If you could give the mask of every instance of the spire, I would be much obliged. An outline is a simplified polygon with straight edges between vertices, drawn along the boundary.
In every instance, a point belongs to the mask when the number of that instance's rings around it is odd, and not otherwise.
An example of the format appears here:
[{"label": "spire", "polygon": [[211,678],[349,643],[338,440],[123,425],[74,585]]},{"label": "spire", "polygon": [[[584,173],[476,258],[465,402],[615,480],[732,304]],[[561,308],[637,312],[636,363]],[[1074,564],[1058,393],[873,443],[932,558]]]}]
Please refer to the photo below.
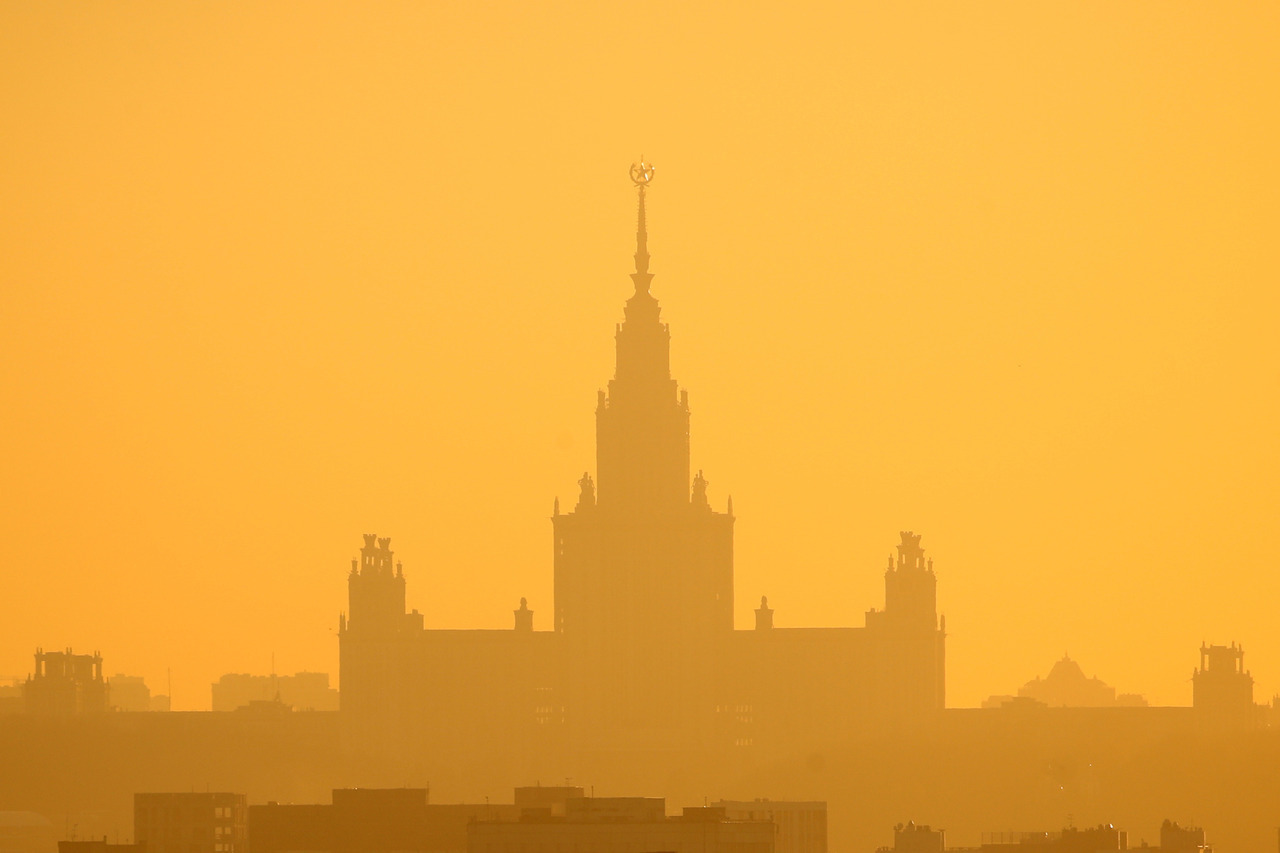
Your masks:
[{"label": "spire", "polygon": [[649,262],[650,258],[647,248],[647,236],[645,202],[645,192],[648,184],[652,181],[655,169],[652,164],[646,163],[642,156],[639,164],[633,164],[630,169],[630,176],[638,191],[637,249],[634,256],[636,271],[632,276],[637,294],[648,293],[652,275],[649,271]]}]

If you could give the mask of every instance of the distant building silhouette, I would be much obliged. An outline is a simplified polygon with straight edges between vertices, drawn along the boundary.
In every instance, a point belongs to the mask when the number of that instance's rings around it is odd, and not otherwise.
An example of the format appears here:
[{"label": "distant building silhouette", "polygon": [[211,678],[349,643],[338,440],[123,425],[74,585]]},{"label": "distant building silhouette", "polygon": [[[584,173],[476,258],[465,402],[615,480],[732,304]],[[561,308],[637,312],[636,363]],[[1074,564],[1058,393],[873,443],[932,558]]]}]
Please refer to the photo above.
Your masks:
[{"label": "distant building silhouette", "polygon": [[[1069,827],[1057,832],[1014,832],[984,833],[982,843],[976,850],[987,851],[1024,850],[1029,847],[1044,853],[1099,853],[1128,849],[1128,833],[1108,824],[1084,828]],[[950,848],[959,850],[972,848]]]},{"label": "distant building silhouette", "polygon": [[21,713],[25,711],[24,691],[26,686],[22,684],[11,684],[7,685],[0,685],[0,714]]},{"label": "distant building silhouette", "polygon": [[1143,850],[1153,853],[1212,853],[1205,843],[1203,830],[1182,828],[1166,819],[1161,828],[1160,847],[1151,847],[1146,844],[1130,847],[1128,833],[1109,824],[1085,828],[1070,827],[1056,832],[999,832],[983,833],[981,844],[976,847],[945,847],[945,831],[911,823],[895,826],[893,847],[880,847],[878,853],[940,853],[947,851],[972,851],[976,853],[1013,853],[1017,851],[1035,851],[1039,853],[1100,853],[1104,851]]},{"label": "distant building silhouette", "polygon": [[425,628],[421,614],[406,611],[406,580],[387,539],[369,533],[349,576],[349,610],[339,624],[341,702],[358,743],[390,751],[449,750],[459,743],[560,741],[584,750],[767,747],[828,739],[871,720],[902,721],[933,714],[944,707],[944,625],[936,611],[936,577],[916,532],[904,531],[885,572],[885,609],[868,611],[864,628],[773,628],[773,611],[763,599],[754,631],[734,630],[733,503],[713,509],[703,471],[690,475],[690,398],[670,375],[670,331],[652,294],[646,223],[647,177],[641,177],[633,292],[615,329],[616,370],[596,402],[596,474],[583,473],[572,510],[563,513],[557,499],[552,516],[554,595],[548,630],[534,631],[534,615],[523,598],[510,631],[448,631]]},{"label": "distant building silhouette", "polygon": [[[333,804],[294,806],[350,784],[402,785],[435,780],[472,797],[518,778],[590,779],[602,789],[669,792],[692,800],[733,780],[762,779],[776,796],[829,796],[838,849],[870,849],[899,817],[932,802],[978,826],[1047,825],[1045,815],[1095,815],[1103,797],[1115,813],[1156,826],[1160,801],[1197,799],[1197,815],[1216,827],[1232,850],[1268,849],[1276,837],[1253,818],[1280,802],[1280,774],[1275,773],[1280,715],[1272,706],[1272,730],[1252,730],[1251,679],[1236,648],[1204,647],[1195,680],[1196,707],[1053,707],[1024,695],[993,709],[942,708],[945,624],[936,614],[936,576],[916,533],[903,530],[885,571],[885,606],[867,613],[864,628],[790,628],[785,602],[761,598],[753,630],[734,630],[723,598],[732,593],[731,502],[714,497],[705,474],[692,474],[686,504],[670,496],[671,465],[683,469],[683,399],[658,371],[630,371],[621,351],[648,337],[661,343],[644,351],[665,359],[665,325],[629,315],[627,335],[618,328],[619,372],[596,404],[604,451],[624,440],[662,464],[647,472],[623,458],[580,476],[576,499],[551,510],[556,598],[539,606],[512,594],[493,604],[505,627],[498,630],[427,630],[422,615],[406,611],[405,576],[386,538],[367,535],[349,577],[350,612],[340,617],[342,712],[294,713],[275,693],[233,713],[7,715],[0,729],[0,801],[52,815],[72,834],[97,837],[124,824],[122,791],[217,784],[281,802],[260,807],[278,853],[340,849],[370,825],[418,810],[397,793],[336,795]],[[379,844],[462,853],[470,820],[567,824],[569,803],[584,792],[566,784],[566,789],[519,789],[514,804],[429,805],[415,835]],[[237,844],[236,821],[196,799],[194,823],[180,801],[167,819],[162,809],[140,833],[178,853]],[[29,814],[0,813],[0,835],[44,838],[38,853],[53,853],[53,831]],[[943,831],[908,824],[895,834],[902,849],[942,849]],[[613,679],[651,679],[631,709],[605,693]],[[986,839],[1004,850],[1065,843],[1053,832]],[[590,616],[592,602],[627,615],[611,622]],[[647,419],[656,422],[653,447],[640,440]],[[38,664],[30,684],[62,670]],[[434,587],[426,572],[412,576],[418,591]],[[685,571],[667,590],[669,561]],[[101,678],[101,667],[90,666],[86,692]],[[774,847],[790,843],[778,826]],[[85,707],[74,690],[69,708]],[[1043,682],[1060,682],[1059,666]],[[1080,830],[1065,835],[1093,843]]]},{"label": "distant building silhouette", "polygon": [[1160,839],[1160,850],[1164,853],[1200,853],[1211,850],[1207,843],[1204,830],[1198,827],[1181,827],[1175,822],[1166,819],[1161,826]]},{"label": "distant building silhouette", "polygon": [[105,837],[100,840],[64,840],[58,842],[58,853],[147,853],[146,844],[128,843],[109,843]]},{"label": "distant building silhouette", "polygon": [[724,809],[726,819],[738,821],[764,821],[773,823],[775,833],[775,853],[827,853],[827,803],[820,801],[784,801],[765,799],[757,799],[749,801],[731,801],[723,800],[711,803],[711,807]]},{"label": "distant building silhouette", "polygon": [[227,674],[212,685],[212,711],[233,711],[247,707],[254,703],[279,701],[297,711],[324,711],[337,710],[339,703],[338,691],[330,687],[328,673],[300,672],[293,675],[276,676],[272,675]]},{"label": "distant building silhouette", "polygon": [[249,807],[249,838],[253,853],[367,853],[467,853],[467,825],[476,820],[516,821],[521,815],[540,816],[564,815],[564,802],[570,797],[582,797],[583,789],[576,787],[516,788],[513,804],[429,804],[427,789],[334,789],[331,804],[311,805],[259,804]]},{"label": "distant building silhouette", "polygon": [[774,825],[767,821],[730,820],[722,807],[685,808],[679,817],[666,817],[664,799],[631,797],[602,798],[580,797],[566,800],[564,816],[524,814],[519,821],[479,820],[468,825],[468,853],[637,853],[641,851],[668,851],[672,853],[774,853]]},{"label": "distant building silhouette", "polygon": [[26,712],[35,714],[66,715],[104,712],[108,706],[108,689],[102,674],[102,657],[98,653],[77,655],[69,648],[63,652],[46,652],[38,648],[35,654],[35,670],[24,686],[23,696]]},{"label": "distant building silhouette", "polygon": [[892,850],[896,853],[943,853],[945,846],[945,831],[941,829],[934,829],[927,825],[918,825],[912,822],[895,826],[894,831],[894,844],[892,848],[880,848],[881,851]]},{"label": "distant building silhouette", "polygon": [[[152,710],[152,693],[142,677],[117,674],[107,679],[110,705],[113,710],[131,712],[144,712]],[[84,853],[93,853],[93,851],[84,851]],[[119,853],[128,853],[127,850]]]},{"label": "distant building silhouette", "polygon": [[[1115,689],[1096,677],[1091,678],[1085,675],[1079,664],[1065,654],[1062,659],[1055,663],[1045,678],[1037,678],[1026,683],[1018,692],[1018,698],[1037,702],[1050,707],[1140,707],[1148,704],[1144,698],[1135,694],[1117,694]],[[1013,700],[1012,696],[992,696],[983,703],[983,707],[999,707]]]},{"label": "distant building silhouette", "polygon": [[287,853],[300,850],[335,853],[386,853],[431,850],[426,788],[402,788],[398,789],[342,789],[333,791],[332,805],[282,805],[273,803],[263,806],[251,806],[249,810],[249,839],[254,853]]},{"label": "distant building silhouette", "polygon": [[145,845],[147,853],[247,853],[247,808],[245,795],[232,793],[137,793],[134,797],[134,826],[135,842]]},{"label": "distant building silhouette", "polygon": [[[823,853],[826,848],[825,803],[776,803],[761,801],[688,809],[680,817],[668,818],[661,798],[591,798],[576,786],[516,787],[512,803],[430,805],[426,788],[333,790],[332,804],[304,805],[270,803],[248,807],[248,840],[253,853],[475,853],[636,853],[640,851],[686,851],[690,853],[772,853],[776,839],[789,838],[791,853]],[[764,813],[784,815],[785,829],[764,817]]]},{"label": "distant building silhouette", "polygon": [[1200,666],[1193,674],[1193,705],[1198,715],[1215,723],[1251,724],[1256,713],[1253,701],[1253,677],[1243,666],[1243,648],[1234,643],[1230,646],[1202,644],[1200,651]]}]

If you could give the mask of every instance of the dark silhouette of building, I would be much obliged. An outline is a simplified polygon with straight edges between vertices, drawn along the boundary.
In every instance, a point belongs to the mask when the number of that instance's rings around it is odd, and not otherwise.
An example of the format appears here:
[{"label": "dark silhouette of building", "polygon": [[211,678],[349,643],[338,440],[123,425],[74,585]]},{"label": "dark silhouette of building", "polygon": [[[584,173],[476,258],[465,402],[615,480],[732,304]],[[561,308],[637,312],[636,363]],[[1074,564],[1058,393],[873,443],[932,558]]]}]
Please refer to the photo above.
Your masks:
[{"label": "dark silhouette of building", "polygon": [[135,712],[146,712],[152,710],[152,697],[150,689],[142,677],[117,674],[107,679],[111,708],[116,711]]},{"label": "dark silhouette of building", "polygon": [[25,711],[25,702],[24,697],[25,685],[20,683],[0,685],[0,714],[8,714],[21,713]]},{"label": "dark silhouette of building", "polygon": [[516,789],[513,804],[429,804],[427,789],[334,789],[331,804],[299,805],[271,803],[249,807],[249,838],[253,853],[363,853],[367,851],[386,853],[464,853],[467,849],[467,826],[474,821],[515,821],[523,814],[533,816],[564,815],[564,803],[567,798],[583,796],[581,787],[533,787]]},{"label": "dark silhouette of building", "polygon": [[331,804],[299,805],[273,803],[248,807],[248,839],[253,853],[460,853],[483,851],[494,853],[554,853],[558,851],[708,851],[723,850],[727,853],[769,853],[775,849],[775,838],[785,837],[760,810],[785,812],[794,824],[784,835],[806,841],[788,848],[800,853],[825,852],[825,803],[742,803],[754,813],[744,817],[723,806],[685,809],[681,817],[667,818],[663,798],[586,798],[577,786],[516,787],[512,804],[429,804],[427,789],[334,789]]},{"label": "dark silhouette of building", "polygon": [[1069,827],[1057,832],[1022,832],[984,833],[982,844],[976,849],[982,851],[1006,851],[1031,849],[1045,853],[1099,853],[1129,849],[1127,833],[1109,824],[1081,828]]},{"label": "dark silhouette of building", "polygon": [[1182,827],[1175,822],[1167,819],[1162,823],[1160,835],[1160,850],[1166,853],[1200,853],[1211,850],[1206,841],[1204,829],[1197,827]]},{"label": "dark silhouette of building", "polygon": [[576,786],[536,786],[515,787],[513,801],[517,815],[529,817],[547,816],[560,817],[565,816],[568,801],[584,797],[584,788]]},{"label": "dark silhouette of building", "polygon": [[249,812],[249,837],[254,853],[282,853],[301,850],[352,853],[359,851],[423,851],[435,848],[428,844],[429,826],[426,788],[403,788],[399,789],[340,789],[333,792],[332,805],[279,805],[251,806]]},{"label": "dark silhouette of building", "polygon": [[[1063,658],[1055,663],[1045,678],[1036,678],[1019,688],[1017,699],[1034,701],[1050,707],[1138,707],[1147,705],[1146,699],[1136,694],[1117,694],[1115,689],[1098,678],[1086,676],[1078,663],[1065,654]],[[1016,699],[1011,696],[993,696],[984,701],[983,707],[992,708],[1001,706]]]},{"label": "dark silhouette of building", "polygon": [[435,733],[449,733],[431,748],[449,750],[458,742],[492,742],[497,732],[522,743],[557,737],[579,750],[719,749],[824,740],[870,720],[910,721],[937,712],[944,706],[944,628],[936,609],[936,576],[915,532],[904,532],[885,573],[885,608],[867,612],[865,628],[775,628],[768,602],[762,602],[754,632],[734,630],[733,501],[714,509],[702,470],[690,477],[690,398],[672,378],[669,363],[670,330],[652,293],[645,204],[652,169],[643,163],[631,173],[639,194],[633,293],[615,330],[616,370],[596,401],[596,474],[583,473],[573,509],[563,513],[557,499],[552,516],[554,597],[549,630],[534,631],[533,614],[523,598],[512,631],[446,631],[425,628],[421,614],[406,611],[406,580],[387,539],[368,533],[349,577],[349,615],[340,618],[341,701],[360,743],[393,751],[424,749]]},{"label": "dark silhouette of building", "polygon": [[1198,715],[1215,723],[1247,725],[1251,722],[1256,712],[1253,701],[1253,677],[1243,666],[1243,649],[1232,642],[1231,646],[1201,644],[1200,666],[1193,674],[1193,705]]},{"label": "dark silhouette of building", "polygon": [[329,686],[329,674],[316,672],[300,672],[293,675],[269,675],[225,674],[212,687],[212,711],[234,711],[248,706],[255,702],[270,702],[279,701],[297,711],[326,711],[337,710],[339,704],[338,691]]},{"label": "dark silhouette of building", "polygon": [[247,853],[247,808],[245,795],[232,793],[137,793],[134,797],[134,831],[136,843],[145,845],[147,853]]},{"label": "dark silhouette of building", "polygon": [[100,840],[64,840],[58,842],[58,853],[146,853],[146,844],[130,843],[109,843],[105,837]]},{"label": "dark silhouette of building", "polygon": [[774,849],[774,826],[768,821],[732,820],[726,816],[725,809],[714,807],[685,808],[679,817],[665,816],[665,799],[630,797],[608,798],[577,797],[564,801],[564,816],[526,813],[517,821],[479,820],[468,825],[468,853],[602,853],[636,853],[640,851],[669,851],[673,853],[771,853]]},{"label": "dark silhouette of building", "polygon": [[1204,831],[1197,828],[1183,828],[1166,819],[1161,826],[1159,847],[1151,847],[1144,842],[1140,847],[1130,847],[1128,833],[1109,824],[1083,828],[1069,827],[1057,832],[996,832],[983,834],[981,844],[976,847],[946,847],[944,830],[909,823],[895,826],[893,847],[879,847],[879,853],[941,853],[945,850],[996,853],[1033,850],[1037,853],[1097,853],[1135,849],[1147,850],[1153,853],[1211,853],[1211,848],[1206,845]]},{"label": "dark silhouette of building", "polygon": [[766,799],[757,799],[749,801],[733,801],[723,800],[712,803],[712,807],[725,809],[726,819],[741,821],[763,821],[772,823],[775,831],[775,853],[827,853],[827,803],[819,801],[782,801]]},{"label": "dark silhouette of building", "polygon": [[102,674],[102,658],[100,654],[76,655],[69,648],[63,652],[46,652],[38,648],[35,654],[35,670],[24,686],[23,697],[27,713],[61,715],[105,712],[107,708],[108,688]]},{"label": "dark silhouette of building", "polygon": [[896,853],[943,853],[945,846],[945,829],[934,829],[928,825],[918,825],[913,822],[894,826],[894,844],[892,848],[880,848],[880,851],[892,850]]},{"label": "dark silhouette of building", "polygon": [[[681,441],[686,398],[665,381],[666,326],[649,313],[648,260],[637,268],[635,306],[618,332],[619,370],[597,406],[602,455],[621,444],[657,463],[652,472],[623,457],[582,476],[572,511],[552,510],[555,601],[536,609],[512,594],[512,621],[503,631],[428,630],[417,612],[406,612],[405,577],[387,540],[367,535],[349,580],[350,612],[341,618],[342,712],[293,713],[272,699],[241,713],[7,715],[0,732],[0,800],[97,837],[127,819],[127,791],[182,790],[214,784],[266,801],[315,803],[342,786],[444,783],[473,801],[517,778],[577,778],[616,790],[661,790],[690,803],[727,785],[800,798],[820,789],[832,805],[833,847],[869,850],[900,815],[942,803],[935,820],[979,826],[1051,826],[1065,813],[1093,821],[1115,813],[1157,825],[1162,801],[1193,802],[1233,849],[1262,849],[1275,839],[1256,817],[1280,799],[1280,726],[1267,730],[1207,725],[1215,694],[1236,711],[1250,706],[1242,660],[1222,666],[1203,656],[1195,707],[1051,707],[1030,698],[995,709],[942,708],[944,632],[936,613],[936,577],[915,532],[903,532],[885,573],[885,607],[868,612],[864,628],[789,628],[784,604],[762,598],[752,631],[733,630],[724,598],[732,589],[732,505],[711,498],[710,484],[700,472],[689,481],[687,506],[671,496],[672,465],[692,474]],[[462,851],[468,820],[567,819],[568,797],[536,789],[528,805],[427,805],[427,825],[445,827],[431,849]],[[304,833],[279,849],[320,850],[332,806],[278,806],[277,820]],[[651,681],[651,696],[634,690],[635,709],[605,694],[620,668]],[[628,616],[620,621],[594,620],[581,609],[594,602]],[[685,567],[675,587],[660,591],[656,580],[669,578],[668,560]],[[633,354],[662,361],[636,373]]]}]

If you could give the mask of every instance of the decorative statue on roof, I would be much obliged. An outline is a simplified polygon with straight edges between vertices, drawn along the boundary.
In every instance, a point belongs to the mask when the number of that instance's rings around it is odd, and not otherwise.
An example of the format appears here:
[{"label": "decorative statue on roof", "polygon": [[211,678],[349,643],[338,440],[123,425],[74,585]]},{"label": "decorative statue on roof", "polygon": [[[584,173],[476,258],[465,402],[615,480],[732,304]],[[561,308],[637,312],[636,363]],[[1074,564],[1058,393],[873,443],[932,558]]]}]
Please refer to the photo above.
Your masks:
[{"label": "decorative statue on roof", "polygon": [[583,477],[578,482],[580,489],[580,494],[576,510],[581,510],[595,506],[595,501],[594,482],[588,471],[584,473]]},{"label": "decorative statue on roof", "polygon": [[692,503],[696,506],[700,506],[704,507],[709,506],[707,491],[708,482],[700,469],[694,479],[692,487]]}]

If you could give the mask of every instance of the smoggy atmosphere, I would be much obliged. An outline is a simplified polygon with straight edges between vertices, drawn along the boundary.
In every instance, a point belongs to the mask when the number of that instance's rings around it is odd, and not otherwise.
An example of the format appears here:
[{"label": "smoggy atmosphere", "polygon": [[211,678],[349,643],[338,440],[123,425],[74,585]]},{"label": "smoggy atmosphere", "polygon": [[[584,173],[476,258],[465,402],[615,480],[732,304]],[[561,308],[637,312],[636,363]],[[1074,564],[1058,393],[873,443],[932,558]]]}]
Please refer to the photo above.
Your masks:
[{"label": "smoggy atmosphere", "polygon": [[[1277,755],[1280,631],[1274,537],[1280,497],[1280,267],[1274,245],[1280,220],[1280,7],[1264,3],[891,4],[263,3],[8,3],[0,11],[0,465],[0,551],[10,606],[0,629],[0,705],[31,715],[39,652],[99,653],[102,684],[118,673],[146,681],[152,710],[229,713],[243,700],[282,702],[305,728],[276,743],[341,742],[360,762],[297,770],[289,782],[170,769],[60,801],[60,781],[1,805],[91,833],[137,837],[133,794],[219,787],[258,802],[321,802],[335,789],[402,786],[469,803],[540,783],[703,806],[721,796],[825,801],[833,851],[875,850],[901,821],[949,821],[950,837],[977,845],[980,833],[1129,821],[1129,845],[1158,840],[1161,818],[1201,822],[1226,850],[1274,849],[1280,816],[1252,780],[1268,776],[1257,755]],[[1117,777],[1073,775],[1053,749],[1028,764],[1065,798],[977,814],[945,791],[985,758],[947,753],[956,777],[853,816],[863,791],[835,768],[884,722],[911,748],[1017,740],[991,721],[1026,705],[1127,708],[1121,727],[1074,717],[1061,730],[1126,743],[1145,731],[1152,757],[1185,748],[1244,791],[1229,806],[1146,786],[1140,802],[1108,797],[1146,779],[1132,755]],[[1205,671],[1252,678],[1246,740],[1187,746]],[[560,732],[466,752],[483,708],[518,706],[494,685],[515,680],[529,702],[529,718],[484,718],[494,730]],[[276,678],[325,673],[314,708],[283,694]],[[1021,787],[1016,773],[969,793],[986,804]],[[506,840],[469,838],[466,853],[516,853]],[[735,853],[827,853],[743,842]],[[266,676],[236,695],[226,675]],[[28,787],[13,768],[0,792]],[[536,806],[572,815],[564,798]],[[357,718],[381,735],[351,735]]]}]

